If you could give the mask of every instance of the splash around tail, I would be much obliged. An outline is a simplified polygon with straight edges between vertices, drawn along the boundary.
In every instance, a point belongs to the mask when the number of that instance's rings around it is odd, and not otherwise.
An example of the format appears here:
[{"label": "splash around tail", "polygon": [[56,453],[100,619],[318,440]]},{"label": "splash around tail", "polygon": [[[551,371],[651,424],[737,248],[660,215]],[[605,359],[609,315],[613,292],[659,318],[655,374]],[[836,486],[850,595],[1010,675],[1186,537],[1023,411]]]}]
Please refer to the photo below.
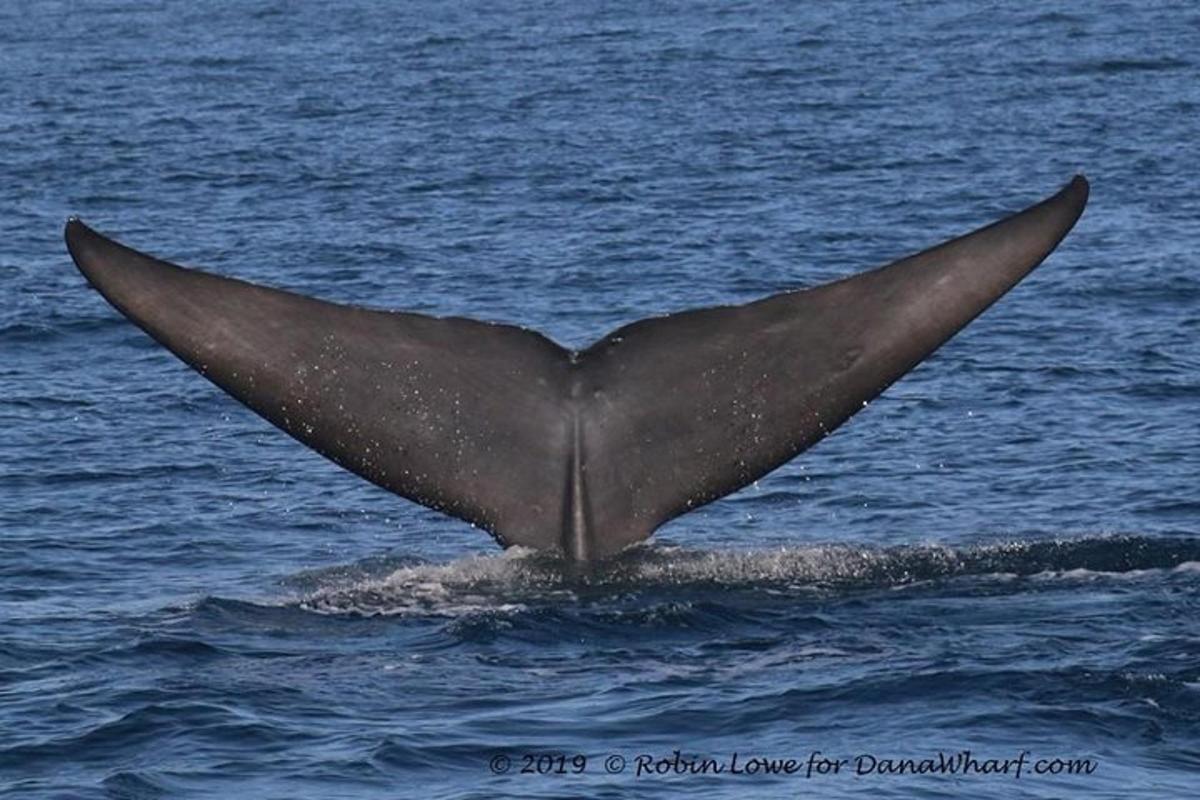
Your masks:
[{"label": "splash around tail", "polygon": [[599,605],[633,597],[648,601],[685,599],[716,603],[732,594],[747,594],[755,606],[762,597],[812,599],[967,579],[1007,580],[1037,576],[1129,575],[1148,570],[1200,569],[1200,537],[1103,536],[1008,541],[983,545],[917,545],[881,548],[832,544],[759,550],[693,550],[661,543],[650,543],[629,549],[618,557],[586,568],[553,554],[517,548],[498,555],[474,555],[439,565],[410,559],[369,560],[356,565],[306,573],[288,582],[298,596],[292,602],[304,609],[324,614],[450,616]]}]

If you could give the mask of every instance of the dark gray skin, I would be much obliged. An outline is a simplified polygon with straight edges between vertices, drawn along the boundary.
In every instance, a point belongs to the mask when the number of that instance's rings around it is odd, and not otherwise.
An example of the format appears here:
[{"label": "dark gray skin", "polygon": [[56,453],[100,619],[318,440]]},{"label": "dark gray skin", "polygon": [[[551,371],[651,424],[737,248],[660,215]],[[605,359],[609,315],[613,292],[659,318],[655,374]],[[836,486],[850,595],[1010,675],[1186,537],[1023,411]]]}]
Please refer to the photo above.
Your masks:
[{"label": "dark gray skin", "polygon": [[1089,195],[1086,179],[1077,176],[1058,194],[1016,215],[887,266],[812,289],[784,293],[745,305],[696,310],[634,322],[580,352],[568,351],[537,332],[512,326],[343,306],[177,266],[124,247],[71,218],[65,229],[66,243],[79,269],[111,304],[196,370],[281,429],[336,463],[393,492],[491,531],[500,544],[558,550],[574,561],[601,559],[648,537],[663,523],[755,481],[822,439],[1002,296],[1052,251],[1080,217]]}]

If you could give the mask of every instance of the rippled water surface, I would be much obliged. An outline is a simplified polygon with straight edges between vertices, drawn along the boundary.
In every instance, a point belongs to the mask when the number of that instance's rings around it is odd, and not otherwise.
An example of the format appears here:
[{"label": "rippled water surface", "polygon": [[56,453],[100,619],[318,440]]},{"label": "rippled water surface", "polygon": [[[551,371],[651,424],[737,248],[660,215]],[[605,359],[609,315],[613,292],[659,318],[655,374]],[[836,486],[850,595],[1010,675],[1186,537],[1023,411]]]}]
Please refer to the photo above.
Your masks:
[{"label": "rippled water surface", "polygon": [[[1200,778],[1200,255],[1199,131],[1200,15],[1191,4],[857,4],[279,3],[34,2],[0,4],[0,795],[16,797],[487,798],[673,796],[686,789],[708,797],[1193,797]],[[486,534],[373,488],[288,439],[173,359],[89,290],[64,251],[60,226],[70,214],[155,255],[339,301],[520,323],[578,347],[633,319],[696,306],[742,302],[866,269],[978,226],[1048,195],[1080,170],[1093,181],[1090,207],[1058,251],[1015,291],[824,443],[744,491],[668,524],[653,540],[592,571],[573,570],[539,553],[498,550]],[[889,774],[878,765],[968,751],[979,768],[953,774]],[[808,772],[814,751],[842,766]]]}]

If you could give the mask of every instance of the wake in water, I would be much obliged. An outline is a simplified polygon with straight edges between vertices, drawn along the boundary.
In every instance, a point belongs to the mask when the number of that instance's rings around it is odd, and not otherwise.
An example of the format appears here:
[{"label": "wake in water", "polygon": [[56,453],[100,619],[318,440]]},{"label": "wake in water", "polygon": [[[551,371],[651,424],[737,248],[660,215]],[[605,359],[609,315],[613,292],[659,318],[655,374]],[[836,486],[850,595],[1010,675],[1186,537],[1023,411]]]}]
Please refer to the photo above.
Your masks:
[{"label": "wake in water", "polygon": [[962,547],[932,545],[880,548],[833,545],[741,551],[705,551],[655,544],[634,548],[613,560],[583,571],[548,554],[515,548],[498,555],[468,557],[444,564],[432,564],[413,559],[371,559],[350,566],[306,573],[288,582],[301,596],[298,606],[317,613],[367,615],[460,615],[478,611],[505,612],[540,605],[643,596],[717,594],[737,590],[803,596],[834,592],[897,588],[927,582],[971,577],[1000,579],[1044,574],[1077,577],[1099,574],[1130,574],[1145,570],[1200,569],[1200,537],[1099,536],[1068,539],[1017,541]]}]

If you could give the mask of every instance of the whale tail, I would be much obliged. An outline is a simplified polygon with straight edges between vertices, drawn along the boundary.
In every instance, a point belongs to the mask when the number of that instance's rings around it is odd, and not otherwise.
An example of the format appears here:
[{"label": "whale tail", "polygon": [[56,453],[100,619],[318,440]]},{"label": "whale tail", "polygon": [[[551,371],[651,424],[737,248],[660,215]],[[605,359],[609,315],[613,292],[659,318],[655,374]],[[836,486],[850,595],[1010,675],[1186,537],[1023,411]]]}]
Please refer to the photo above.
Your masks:
[{"label": "whale tail", "polygon": [[174,265],[125,247],[73,219],[66,224],[66,243],[79,269],[111,304],[196,370],[279,428],[340,465],[393,492],[480,526],[504,544],[559,550],[577,561],[604,557],[645,538],[666,521],[753,482],[819,441],[991,305],[1045,258],[1075,224],[1087,201],[1088,183],[1078,176],[1058,194],[1011,217],[887,266],[811,289],[780,294],[744,305],[696,310],[633,322],[580,352],[569,352],[537,332],[512,326],[343,306]]}]

